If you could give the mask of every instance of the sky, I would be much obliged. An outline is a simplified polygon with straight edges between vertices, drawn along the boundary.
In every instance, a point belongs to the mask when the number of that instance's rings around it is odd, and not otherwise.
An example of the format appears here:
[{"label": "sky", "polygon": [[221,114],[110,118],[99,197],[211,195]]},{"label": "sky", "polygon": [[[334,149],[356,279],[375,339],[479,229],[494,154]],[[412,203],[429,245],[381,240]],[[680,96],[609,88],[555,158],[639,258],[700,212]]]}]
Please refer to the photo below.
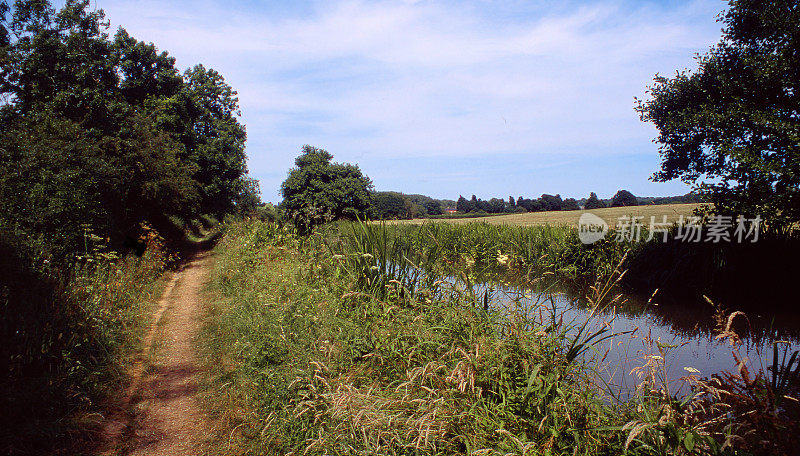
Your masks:
[{"label": "sky", "polygon": [[305,143],[332,152],[335,161],[355,163],[371,178],[376,189],[426,194],[438,198],[537,197],[544,193],[580,198],[592,191],[606,199],[622,188],[642,197],[686,194],[691,188],[679,182],[657,183],[648,180],[660,165],[655,127],[639,120],[633,97],[647,98],[647,87],[657,73],[667,76],[696,66],[693,57],[719,42],[722,26],[715,20],[727,4],[718,0],[597,0],[593,1],[553,0],[371,1],[139,0],[94,0],[93,7],[104,9],[113,29],[122,26],[137,38],[172,54],[181,70],[200,63],[218,70],[238,93],[248,137],[249,173],[260,181],[264,201],[280,202],[280,186]]}]

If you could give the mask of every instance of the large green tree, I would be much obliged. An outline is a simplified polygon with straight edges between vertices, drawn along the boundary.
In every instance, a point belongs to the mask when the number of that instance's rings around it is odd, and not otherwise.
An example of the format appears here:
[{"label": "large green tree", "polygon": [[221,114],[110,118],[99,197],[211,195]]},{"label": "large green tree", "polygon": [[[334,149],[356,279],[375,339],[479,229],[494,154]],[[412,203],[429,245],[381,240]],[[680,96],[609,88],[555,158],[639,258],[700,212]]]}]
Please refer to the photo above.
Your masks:
[{"label": "large green tree", "polygon": [[652,177],[656,182],[677,179],[694,184],[714,202],[716,212],[733,215],[762,216],[767,226],[777,231],[784,231],[800,220],[800,3],[796,0],[731,0],[729,9],[720,19],[724,25],[722,41],[706,53],[697,57],[699,70],[679,72],[672,78],[657,76],[648,100],[638,102],[637,110],[643,121],[652,122],[659,130],[658,142],[662,159],[661,170]]},{"label": "large green tree", "polygon": [[590,192],[590,195],[585,204],[584,209],[593,209],[604,208],[606,207],[604,202],[600,200],[595,192]]},{"label": "large green tree", "polygon": [[224,80],[223,76],[214,70],[198,65],[184,73],[189,100],[188,115],[189,125],[183,133],[182,139],[185,146],[188,160],[197,165],[198,170],[194,177],[200,185],[201,207],[203,212],[221,214],[232,211],[238,198],[247,190],[246,176],[247,172],[245,151],[246,133],[245,127],[237,121],[240,115],[237,94]]},{"label": "large green tree", "polygon": [[411,209],[411,201],[406,197],[400,193],[394,192],[373,192],[371,198],[370,217],[377,220],[398,219],[406,219],[411,218],[410,207]]},{"label": "large green tree", "polygon": [[203,213],[223,214],[257,204],[257,185],[246,175],[245,130],[238,120],[239,110],[236,94],[216,71],[197,66],[182,74],[174,67],[174,59],[151,44],[141,43],[121,28],[111,40],[103,11],[90,8],[89,0],[69,0],[58,10],[45,0],[16,0],[10,9],[0,0],[0,207],[0,224],[30,237],[41,237],[64,255],[78,248],[84,225],[117,244],[136,235],[143,221],[169,229],[168,216],[193,217]]},{"label": "large green tree", "polygon": [[610,207],[638,206],[638,201],[635,195],[628,191],[623,189],[618,191],[612,198],[610,203]]},{"label": "large green tree", "polygon": [[295,159],[295,168],[291,169],[287,178],[281,185],[281,191],[284,199],[281,205],[288,217],[294,221],[299,228],[306,230],[327,220],[346,219],[354,219],[365,215],[370,206],[370,191],[372,187],[372,181],[363,174],[357,165],[331,162],[334,156],[325,150],[308,145],[304,145],[300,156]]}]

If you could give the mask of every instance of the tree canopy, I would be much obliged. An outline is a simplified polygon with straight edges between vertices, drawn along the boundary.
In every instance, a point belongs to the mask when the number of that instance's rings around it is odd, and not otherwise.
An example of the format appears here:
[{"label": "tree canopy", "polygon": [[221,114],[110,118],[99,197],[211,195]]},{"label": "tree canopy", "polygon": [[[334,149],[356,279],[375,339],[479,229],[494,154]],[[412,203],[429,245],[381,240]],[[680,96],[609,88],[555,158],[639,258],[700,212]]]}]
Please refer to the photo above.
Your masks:
[{"label": "tree canopy", "polygon": [[638,205],[638,199],[630,192],[626,190],[619,190],[612,198],[610,205],[610,207],[634,206]]},{"label": "tree canopy", "polygon": [[181,74],[170,55],[132,37],[122,27],[110,38],[103,11],[90,9],[89,0],[68,0],[60,11],[44,0],[17,0],[11,8],[0,1],[0,194],[0,221],[5,229],[47,239],[52,254],[63,256],[82,247],[81,239],[87,228],[118,245],[126,238],[135,237],[144,221],[158,227],[165,225],[169,216],[194,217],[204,214],[224,215],[258,199],[257,185],[246,175],[245,128],[239,122],[238,102],[234,92],[219,73],[199,65]]},{"label": "tree canopy", "polygon": [[416,194],[405,194],[398,192],[380,192],[376,191],[371,194],[371,206],[369,212],[369,217],[376,220],[387,219],[406,219],[441,215],[443,212],[442,206],[445,202],[424,195]]},{"label": "tree canopy", "polygon": [[301,229],[309,229],[326,220],[351,219],[364,216],[370,206],[370,191],[372,187],[372,181],[362,173],[358,166],[345,163],[332,163],[333,155],[325,150],[308,145],[304,145],[300,156],[295,159],[295,168],[291,169],[287,178],[281,185],[281,192],[284,199],[281,205],[287,216]]},{"label": "tree canopy", "polygon": [[590,195],[586,201],[585,206],[584,204],[584,209],[592,209],[605,208],[606,206],[604,202],[600,200],[595,192],[590,192]]},{"label": "tree canopy", "polygon": [[800,7],[796,0],[731,0],[729,9],[720,19],[724,26],[722,40],[705,54],[697,57],[699,68],[696,72],[683,71],[670,78],[656,76],[649,100],[637,102],[642,121],[651,122],[660,130],[656,141],[660,146],[661,168],[652,178],[657,181],[679,179],[696,185],[699,191],[709,196],[717,212],[731,215],[762,216],[767,226],[780,231],[800,221]]}]

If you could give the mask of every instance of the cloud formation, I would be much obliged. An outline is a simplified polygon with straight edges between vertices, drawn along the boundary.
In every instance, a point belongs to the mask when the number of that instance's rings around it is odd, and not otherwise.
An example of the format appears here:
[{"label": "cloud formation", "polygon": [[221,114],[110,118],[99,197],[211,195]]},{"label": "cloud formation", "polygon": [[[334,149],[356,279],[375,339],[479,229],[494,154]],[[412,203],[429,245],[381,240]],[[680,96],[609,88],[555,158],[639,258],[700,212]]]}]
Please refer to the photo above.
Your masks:
[{"label": "cloud formation", "polygon": [[[633,110],[633,96],[642,96],[655,73],[693,67],[691,56],[717,42],[721,33],[714,17],[726,6],[720,1],[667,2],[615,1],[561,2],[417,1],[332,1],[286,4],[241,1],[229,6],[220,1],[180,2],[97,0],[115,26],[120,23],[139,39],[153,42],[176,57],[182,67],[202,62],[219,70],[238,91],[249,133],[250,170],[261,179],[266,200],[277,200],[276,190],[303,143],[329,149],[340,161],[358,161],[379,187],[414,192],[431,188],[427,184],[418,189],[420,169],[412,163],[447,163],[471,157],[473,178],[481,175],[481,167],[502,156],[511,181],[523,182],[522,173],[542,173],[551,167],[533,165],[530,157],[540,157],[546,163],[568,163],[643,154],[654,157],[645,168],[632,170],[643,183],[658,165],[656,148],[651,142],[655,130],[641,123]],[[441,187],[431,175],[437,196],[458,196],[458,177],[468,169],[442,175]],[[520,193],[516,188],[483,186],[489,191]]]}]

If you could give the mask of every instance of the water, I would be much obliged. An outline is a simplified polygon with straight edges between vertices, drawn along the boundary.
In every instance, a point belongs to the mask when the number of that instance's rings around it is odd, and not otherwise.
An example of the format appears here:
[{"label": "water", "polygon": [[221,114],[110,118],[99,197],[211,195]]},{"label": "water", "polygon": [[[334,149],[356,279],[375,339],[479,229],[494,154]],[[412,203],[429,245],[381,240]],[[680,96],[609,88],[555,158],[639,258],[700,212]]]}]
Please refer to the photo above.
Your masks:
[{"label": "water", "polygon": [[[737,363],[733,355],[735,350],[753,375],[760,370],[766,371],[772,363],[774,340],[781,340],[789,342],[778,346],[783,350],[800,350],[800,320],[796,314],[763,314],[749,313],[746,320],[738,316],[733,326],[741,337],[741,345],[733,348],[728,340],[717,338],[713,307],[709,304],[682,305],[657,298],[650,300],[624,295],[601,311],[595,311],[566,291],[544,291],[497,284],[482,284],[474,288],[481,296],[488,291],[494,308],[506,310],[515,309],[536,320],[550,321],[553,313],[567,325],[573,324],[572,334],[588,319],[588,335],[606,326],[617,335],[596,345],[596,350],[587,354],[597,371],[595,380],[607,390],[629,395],[642,380],[636,371],[648,362],[657,367],[659,377],[667,382],[672,394],[686,393],[688,387],[682,379],[690,375],[707,377],[724,372],[737,372]],[[658,343],[666,347],[663,352],[659,350]]]}]

